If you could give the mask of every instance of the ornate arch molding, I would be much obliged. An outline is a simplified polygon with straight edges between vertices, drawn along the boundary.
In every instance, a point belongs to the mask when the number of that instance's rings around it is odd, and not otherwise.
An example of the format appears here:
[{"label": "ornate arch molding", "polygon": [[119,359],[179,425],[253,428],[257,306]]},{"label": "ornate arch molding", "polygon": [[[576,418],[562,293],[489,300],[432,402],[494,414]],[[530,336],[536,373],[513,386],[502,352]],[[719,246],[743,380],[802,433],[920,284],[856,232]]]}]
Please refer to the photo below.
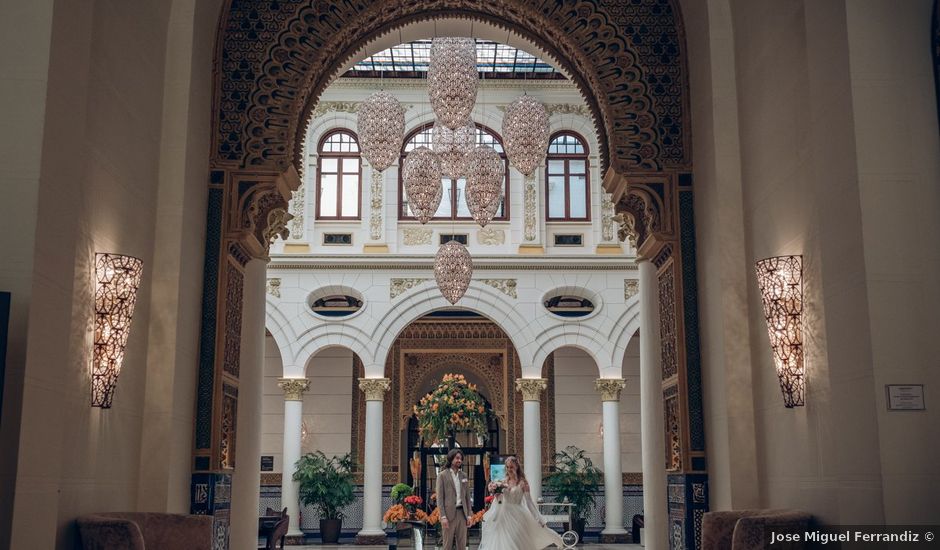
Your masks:
[{"label": "ornate arch molding", "polygon": [[566,69],[580,88],[591,111],[601,140],[601,164],[622,173],[658,171],[664,167],[688,165],[687,105],[681,22],[674,0],[643,0],[631,3],[580,0],[525,2],[518,0],[495,0],[483,3],[472,0],[391,0],[367,2],[313,0],[230,0],[222,18],[217,48],[213,148],[214,165],[235,168],[268,166],[281,171],[300,157],[307,118],[324,88],[361,47],[379,35],[404,24],[444,17],[484,20],[505,29],[512,28],[541,47],[553,61]]},{"label": "ornate arch molding", "polygon": [[471,373],[485,390],[484,394],[490,401],[501,427],[507,428],[506,398],[501,391],[502,384],[500,380],[504,367],[503,362],[499,356],[493,354],[488,361],[480,356],[458,353],[433,354],[423,365],[418,375],[412,378],[407,368],[402,383],[403,396],[399,412],[401,419],[400,431],[407,428],[407,421],[412,414],[411,405],[415,405],[422,396],[423,389],[429,380],[442,376],[448,368],[458,370],[463,369],[467,373]]},{"label": "ornate arch molding", "polygon": [[666,222],[669,217],[661,196],[649,186],[634,183],[615,205],[615,219],[619,224],[618,235],[621,240],[629,240],[631,245],[636,249],[644,248],[650,237],[670,232]]}]

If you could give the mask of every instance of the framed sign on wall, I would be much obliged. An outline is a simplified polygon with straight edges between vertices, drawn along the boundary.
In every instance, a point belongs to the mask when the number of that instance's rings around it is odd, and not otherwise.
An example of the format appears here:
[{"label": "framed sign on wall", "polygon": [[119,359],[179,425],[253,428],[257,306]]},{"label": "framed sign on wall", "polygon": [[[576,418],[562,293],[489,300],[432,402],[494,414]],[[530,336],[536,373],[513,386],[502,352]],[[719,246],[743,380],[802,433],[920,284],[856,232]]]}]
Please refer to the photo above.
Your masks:
[{"label": "framed sign on wall", "polygon": [[887,407],[889,411],[916,411],[925,410],[924,387],[922,384],[910,384],[906,385],[896,384],[890,384],[886,386]]}]

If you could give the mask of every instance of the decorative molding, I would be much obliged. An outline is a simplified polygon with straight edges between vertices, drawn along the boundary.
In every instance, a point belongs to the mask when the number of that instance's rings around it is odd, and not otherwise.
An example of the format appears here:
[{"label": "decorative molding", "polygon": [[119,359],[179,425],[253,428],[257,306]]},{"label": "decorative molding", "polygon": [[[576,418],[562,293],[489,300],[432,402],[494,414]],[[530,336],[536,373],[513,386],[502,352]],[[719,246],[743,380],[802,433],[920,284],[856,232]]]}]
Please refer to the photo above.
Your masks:
[{"label": "decorative molding", "polygon": [[500,245],[504,244],[506,239],[504,230],[491,227],[487,227],[477,231],[477,240],[478,244],[490,246]]},{"label": "decorative molding", "polygon": [[310,119],[313,120],[329,112],[357,113],[361,102],[357,101],[320,101],[316,106],[311,113]]},{"label": "decorative molding", "polygon": [[625,385],[625,379],[613,378],[603,378],[595,380],[595,389],[602,394],[602,401],[620,401],[620,394]]},{"label": "decorative molding", "polygon": [[637,249],[639,240],[637,231],[635,227],[635,219],[632,214],[625,212],[621,212],[612,217],[612,221],[616,222],[618,226],[617,231],[618,240],[622,241],[627,240],[633,249]]},{"label": "decorative molding", "polygon": [[390,299],[393,299],[410,289],[421,284],[421,283],[432,280],[429,278],[392,278],[390,282]]},{"label": "decorative molding", "polygon": [[547,388],[547,380],[543,378],[520,378],[515,381],[516,390],[522,393],[524,401],[540,401],[542,392]]},{"label": "decorative molding", "polygon": [[[404,271],[419,271],[428,272],[433,269],[433,256],[425,258],[417,257],[404,257],[397,255],[383,255],[374,259],[359,260],[351,259],[348,255],[343,257],[331,255],[303,256],[293,254],[280,256],[268,265],[268,271],[279,270],[302,270],[306,271],[329,270],[333,271],[362,269],[399,272]],[[474,271],[504,271],[508,270],[523,271],[635,271],[639,268],[631,258],[596,257],[581,257],[574,262],[559,261],[559,257],[539,256],[540,261],[535,261],[531,255],[545,252],[544,251],[528,252],[529,256],[517,262],[511,257],[496,259],[474,257]],[[534,245],[535,249],[540,249],[540,245]]]},{"label": "decorative molding", "polygon": [[624,279],[624,296],[625,302],[639,293],[639,280]]},{"label": "decorative molding", "polygon": [[285,208],[275,208],[270,211],[267,216],[267,225],[263,232],[264,245],[269,246],[273,243],[274,239],[280,236],[282,240],[287,240],[290,234],[287,228],[287,223],[294,218]]},{"label": "decorative molding", "polygon": [[303,401],[303,393],[309,388],[310,380],[305,378],[282,378],[278,380],[278,385],[284,392],[284,397],[285,401]]},{"label": "decorative molding", "polygon": [[275,297],[280,298],[281,296],[280,290],[281,282],[281,278],[267,278],[266,292]]},{"label": "decorative molding", "polygon": [[517,286],[517,279],[480,279],[479,281],[496,289],[513,298],[518,298],[516,290]]},{"label": "decorative molding", "polygon": [[562,103],[564,104],[548,104],[545,106],[549,116],[557,114],[571,114],[586,117],[590,117],[591,115],[590,110],[587,105],[582,103],[578,104]]},{"label": "decorative molding", "polygon": [[304,232],[305,192],[305,187],[302,183],[293,193],[290,206],[292,218],[290,228],[290,239],[295,240],[304,240]]},{"label": "decorative molding", "polygon": [[524,239],[531,242],[536,240],[537,231],[537,214],[538,210],[537,199],[536,179],[534,174],[525,178],[524,189]]},{"label": "decorative molding", "polygon": [[666,380],[678,374],[679,367],[678,360],[678,343],[675,282],[674,262],[670,262],[658,275],[659,290],[661,356],[662,379]]},{"label": "decorative molding", "polygon": [[382,172],[373,168],[371,172],[370,203],[371,208],[370,221],[370,240],[382,240],[383,218],[382,214],[384,191],[384,177]]},{"label": "decorative molding", "polygon": [[403,243],[408,246],[427,245],[432,244],[433,229],[420,227],[406,227],[402,229],[403,237]]},{"label": "decorative molding", "polygon": [[601,204],[602,232],[602,240],[607,242],[614,241],[614,205],[612,202],[612,193],[603,193]]},{"label": "decorative molding", "polygon": [[385,392],[389,390],[391,385],[389,378],[359,378],[359,387],[365,395],[366,401],[383,401]]}]

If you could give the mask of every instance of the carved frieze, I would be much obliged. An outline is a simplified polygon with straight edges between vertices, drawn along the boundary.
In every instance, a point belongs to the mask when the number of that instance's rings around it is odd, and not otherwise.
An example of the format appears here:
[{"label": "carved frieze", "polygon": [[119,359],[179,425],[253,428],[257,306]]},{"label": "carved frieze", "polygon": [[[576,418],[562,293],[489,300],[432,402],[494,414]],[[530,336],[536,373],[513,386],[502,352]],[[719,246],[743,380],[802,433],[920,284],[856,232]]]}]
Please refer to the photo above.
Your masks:
[{"label": "carved frieze", "polygon": [[477,240],[478,244],[490,246],[501,245],[505,243],[505,232],[504,230],[491,227],[487,227],[477,231]]},{"label": "carved frieze", "polygon": [[402,229],[403,237],[403,243],[408,246],[427,245],[432,243],[433,230],[421,227],[406,227]]},{"label": "carved frieze", "polygon": [[432,280],[428,278],[392,278],[390,282],[390,299],[393,299],[410,289],[424,282]]}]

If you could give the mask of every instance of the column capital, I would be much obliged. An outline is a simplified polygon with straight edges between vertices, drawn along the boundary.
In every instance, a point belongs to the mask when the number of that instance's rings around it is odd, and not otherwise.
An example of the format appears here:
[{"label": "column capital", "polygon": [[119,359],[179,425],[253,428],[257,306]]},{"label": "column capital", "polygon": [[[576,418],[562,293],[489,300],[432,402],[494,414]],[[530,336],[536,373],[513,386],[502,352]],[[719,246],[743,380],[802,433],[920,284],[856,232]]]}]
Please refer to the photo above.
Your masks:
[{"label": "column capital", "polygon": [[540,399],[541,392],[547,388],[547,379],[543,378],[521,378],[516,380],[516,390],[522,392],[524,401],[539,401]]},{"label": "column capital", "polygon": [[367,401],[384,401],[384,394],[390,387],[390,379],[386,378],[359,378],[359,388],[365,393]]},{"label": "column capital", "polygon": [[278,381],[278,385],[284,392],[285,401],[302,401],[304,392],[309,388],[310,380],[303,378],[280,378]]},{"label": "column capital", "polygon": [[620,401],[620,392],[625,386],[625,380],[621,378],[600,378],[595,381],[595,389],[602,394],[602,401]]}]

